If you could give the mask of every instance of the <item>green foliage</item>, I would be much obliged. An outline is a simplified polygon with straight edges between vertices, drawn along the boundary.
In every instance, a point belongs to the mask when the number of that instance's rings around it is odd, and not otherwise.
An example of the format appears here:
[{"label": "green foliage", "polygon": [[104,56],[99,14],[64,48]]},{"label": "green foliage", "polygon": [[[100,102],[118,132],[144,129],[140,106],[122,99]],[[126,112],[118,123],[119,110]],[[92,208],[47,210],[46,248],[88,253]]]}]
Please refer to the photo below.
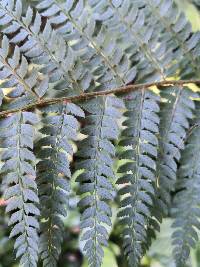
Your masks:
[{"label": "green foliage", "polygon": [[175,218],[175,221],[173,225],[176,229],[173,235],[174,252],[176,261],[178,266],[183,266],[185,262],[188,257],[190,251],[190,247],[195,247],[195,245],[198,240],[198,235],[196,230],[200,228],[199,219],[199,180],[200,172],[199,159],[200,155],[199,150],[199,138],[200,130],[199,125],[200,117],[199,102],[198,104],[195,115],[194,124],[194,130],[188,138],[187,142],[186,147],[182,155],[179,172],[178,173],[177,188],[178,192],[175,197],[174,201],[174,205],[173,214]]},{"label": "green foliage", "polygon": [[159,110],[159,105],[156,103],[159,102],[159,97],[150,91],[145,91],[143,88],[142,90],[128,95],[126,102],[127,111],[125,113],[126,119],[123,124],[123,125],[128,127],[122,131],[122,138],[119,144],[128,148],[120,154],[120,158],[130,160],[120,167],[118,171],[123,176],[118,179],[117,183],[123,185],[119,192],[123,197],[121,201],[121,209],[118,214],[121,222],[125,225],[124,236],[124,250],[129,259],[130,265],[138,266],[141,256],[144,253],[145,241],[147,239],[146,230],[148,223],[148,219],[151,215],[149,208],[153,204],[152,197],[156,193],[153,184],[156,180],[155,173],[156,167],[157,149],[158,141],[156,135],[158,131],[159,118],[157,114]]},{"label": "green foliage", "polygon": [[19,112],[5,119],[1,120],[1,131],[2,145],[5,149],[2,155],[2,159],[5,163],[2,167],[1,171],[6,187],[4,195],[4,199],[8,201],[8,204],[6,208],[6,212],[10,212],[11,214],[8,224],[13,226],[10,237],[16,237],[16,239],[14,247],[16,251],[16,258],[21,257],[20,264],[26,266],[37,266],[38,252],[38,237],[37,232],[39,225],[37,217],[40,213],[36,205],[39,201],[37,194],[37,185],[35,181],[36,175],[34,166],[35,162],[35,157],[31,150],[33,147],[34,130],[32,125],[37,122],[37,118],[34,113],[24,112]]},{"label": "green foliage", "polygon": [[[9,108],[22,107],[33,100],[37,99],[36,91],[40,90],[41,86],[38,75],[37,70],[33,68],[29,72],[27,59],[21,54],[18,45],[14,48],[11,55],[9,55],[9,43],[9,39],[4,35],[2,40],[1,51],[0,49],[1,78],[3,82],[2,87],[4,89],[12,87],[12,91],[7,94],[7,97],[10,98]],[[3,92],[0,96],[3,97]]]},{"label": "green foliage", "polygon": [[107,201],[113,201],[115,194],[114,188],[111,181],[114,177],[113,168],[113,158],[115,154],[115,146],[110,142],[118,137],[118,129],[117,120],[121,114],[117,109],[123,107],[122,103],[118,98],[107,96],[109,97],[91,100],[84,104],[84,108],[88,113],[86,116],[86,123],[82,130],[83,135],[84,133],[88,137],[79,143],[79,151],[77,154],[78,158],[79,158],[75,168],[85,170],[77,177],[77,182],[80,182],[80,186],[79,191],[83,196],[78,205],[82,211],[80,228],[84,231],[80,240],[85,241],[84,250],[88,258],[90,266],[97,267],[101,266],[102,260],[104,253],[101,245],[107,246],[108,242],[107,241],[109,236],[107,228],[112,226],[110,218],[112,214],[111,208],[107,203]]},{"label": "green foliage", "polygon": [[[1,30],[0,61],[0,105],[0,142],[2,166],[1,173],[3,197],[6,202],[6,210],[9,214],[10,237],[15,239],[14,249],[22,267],[34,266],[55,267],[62,256],[61,250],[64,239],[64,224],[73,205],[77,215],[80,210],[80,246],[91,267],[99,267],[103,265],[104,252],[114,228],[120,227],[121,236],[113,237],[118,239],[130,266],[137,267],[148,250],[164,217],[175,217],[173,234],[174,256],[177,267],[181,267],[186,264],[191,248],[197,244],[200,217],[199,208],[200,176],[199,171],[200,148],[199,113],[199,93],[193,91],[194,86],[186,85],[184,79],[194,80],[200,78],[200,32],[193,32],[190,23],[172,0],[144,0],[140,1],[124,0],[55,0],[31,1],[24,6],[21,0],[0,0],[0,26]],[[116,225],[113,224],[113,206],[117,211]],[[143,83],[137,88],[126,85]],[[166,84],[167,79],[181,80]],[[72,182],[76,175],[76,187]],[[118,92],[109,91],[118,88]],[[155,87],[157,81],[162,82]]]},{"label": "green foliage", "polygon": [[38,151],[36,156],[41,159],[37,165],[39,194],[41,206],[41,220],[40,251],[43,262],[43,266],[55,266],[61,251],[61,246],[63,239],[63,223],[60,217],[61,216],[67,217],[67,209],[70,190],[69,180],[71,177],[71,173],[69,164],[69,155],[73,156],[73,150],[70,140],[76,140],[78,126],[78,122],[73,115],[84,116],[83,111],[75,105],[68,103],[70,104],[57,105],[53,105],[46,108],[43,112],[45,116],[42,121],[44,126],[40,130],[41,133],[46,135],[37,142],[36,147]]},{"label": "green foliage", "polygon": [[179,162],[181,155],[181,151],[184,147],[184,141],[186,138],[187,132],[190,126],[189,121],[193,116],[193,112],[192,111],[195,107],[194,103],[191,97],[195,97],[194,93],[186,88],[178,87],[180,88],[167,88],[161,91],[161,96],[166,102],[162,103],[160,114],[160,140],[158,157],[157,164],[156,174],[157,180],[157,190],[156,194],[155,199],[156,210],[152,210],[153,214],[158,221],[162,220],[163,215],[168,215],[170,207],[171,201],[171,191],[174,191],[175,188],[177,168],[177,163]]}]

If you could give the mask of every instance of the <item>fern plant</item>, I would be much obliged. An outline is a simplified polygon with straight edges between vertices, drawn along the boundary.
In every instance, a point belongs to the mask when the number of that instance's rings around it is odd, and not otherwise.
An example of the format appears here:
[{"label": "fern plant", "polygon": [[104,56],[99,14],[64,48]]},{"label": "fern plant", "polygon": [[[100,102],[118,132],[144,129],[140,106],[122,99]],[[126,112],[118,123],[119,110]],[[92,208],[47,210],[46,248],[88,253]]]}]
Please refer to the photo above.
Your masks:
[{"label": "fern plant", "polygon": [[22,266],[37,266],[41,261],[44,267],[57,266],[63,243],[63,218],[67,217],[71,192],[72,173],[76,176],[77,188],[76,193],[79,200],[77,208],[80,212],[81,246],[90,267],[101,267],[104,255],[104,247],[108,245],[109,236],[113,226],[112,206],[119,203],[117,225],[121,226],[121,234],[123,241],[123,250],[130,266],[140,266],[141,259],[148,249],[164,218],[168,216],[174,218],[174,231],[173,236],[174,256],[177,267],[181,267],[185,265],[189,256],[190,248],[195,246],[199,238],[198,230],[200,226],[199,200],[200,184],[199,155],[200,137],[199,89],[200,79],[200,33],[192,31],[191,25],[172,0],[144,0],[140,1],[124,0],[54,0],[30,1],[30,6],[26,7],[20,0],[0,0],[0,18],[1,36],[0,59],[0,102],[1,106],[0,117],[1,176],[3,195],[7,203],[6,210],[9,214],[10,237],[15,239],[14,248]]}]

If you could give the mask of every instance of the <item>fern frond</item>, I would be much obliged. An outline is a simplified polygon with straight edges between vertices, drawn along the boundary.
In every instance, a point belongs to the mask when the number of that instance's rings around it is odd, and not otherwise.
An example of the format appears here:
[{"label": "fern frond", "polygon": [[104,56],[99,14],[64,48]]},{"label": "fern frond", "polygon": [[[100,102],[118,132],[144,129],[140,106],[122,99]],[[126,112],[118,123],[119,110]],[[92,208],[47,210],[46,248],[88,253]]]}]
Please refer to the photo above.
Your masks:
[{"label": "fern frond", "polygon": [[160,80],[161,78],[165,78],[168,74],[168,68],[169,58],[172,58],[171,51],[166,47],[164,43],[157,42],[159,37],[154,30],[153,25],[149,26],[146,22],[146,15],[143,8],[139,8],[140,4],[136,1],[116,1],[110,0],[108,1],[90,1],[92,6],[95,18],[103,22],[104,25],[111,31],[114,36],[115,34],[119,42],[120,42],[123,48],[125,48],[125,52],[131,55],[131,60],[136,62],[138,70],[138,80],[144,80],[149,79]]},{"label": "fern frond", "polygon": [[189,77],[200,76],[200,68],[199,54],[200,50],[199,46],[200,38],[200,32],[192,33],[191,25],[186,18],[185,14],[179,12],[173,1],[166,0],[154,1],[148,0],[144,0],[144,2],[147,6],[146,8],[150,14],[149,15],[150,24],[151,26],[154,22],[157,26],[157,35],[160,31],[160,37],[167,45],[168,49],[173,50],[174,59],[181,65],[181,76],[184,78]]},{"label": "fern frond", "polygon": [[7,188],[5,192],[4,197],[8,202],[6,209],[11,215],[9,221],[9,225],[13,227],[9,237],[15,237],[16,239],[15,243],[16,257],[21,258],[20,261],[21,266],[36,267],[38,258],[38,231],[39,225],[37,217],[39,214],[39,210],[36,205],[39,201],[37,194],[37,185],[35,181],[36,176],[35,167],[35,157],[32,151],[33,145],[34,130],[33,125],[38,122],[38,120],[35,114],[28,112],[19,112],[0,121],[0,128],[1,148],[3,148],[2,158],[1,158],[4,164],[1,170],[1,175]]},{"label": "fern frond", "polygon": [[13,108],[16,107],[20,107],[31,102],[36,101],[39,97],[40,93],[39,92],[45,88],[48,88],[48,78],[41,79],[37,70],[34,68],[31,70],[29,70],[27,61],[25,57],[21,55],[19,47],[15,46],[11,54],[9,53],[11,48],[9,45],[9,41],[7,37],[3,36],[2,42],[0,50],[0,79],[4,81],[0,86],[5,89],[8,88],[14,88],[7,95],[12,101],[12,99],[16,100],[11,102],[9,106]]},{"label": "fern frond", "polygon": [[89,6],[82,0],[75,2],[68,0],[63,4],[56,0],[54,1],[47,1],[45,0],[39,3],[37,7],[41,15],[48,18],[51,23],[56,29],[65,39],[73,41],[73,49],[82,54],[81,57],[89,68],[95,77],[95,80],[98,84],[97,89],[102,90],[111,89],[121,85],[124,85],[134,80],[136,71],[134,66],[132,66],[130,61],[127,56],[118,46],[116,41],[109,31],[105,31],[107,30],[95,20],[90,12]]},{"label": "fern frond", "polygon": [[41,225],[40,250],[41,258],[43,262],[43,266],[55,266],[60,254],[63,237],[63,224],[61,216],[67,216],[67,211],[69,194],[70,190],[69,179],[71,176],[69,157],[73,155],[73,150],[71,140],[76,140],[77,131],[78,127],[78,123],[74,116],[84,116],[83,111],[76,105],[68,103],[69,104],[53,105],[42,110],[44,111],[45,116],[42,121],[44,126],[40,131],[45,136],[40,139],[37,144],[37,148],[39,148],[37,155],[40,160],[37,165],[38,175],[38,183],[41,206]]},{"label": "fern frond", "polygon": [[182,154],[181,158],[180,167],[178,174],[177,188],[178,192],[175,196],[174,203],[174,207],[172,210],[172,214],[175,220],[172,226],[175,228],[173,235],[174,255],[176,261],[177,267],[185,266],[186,261],[189,256],[191,246],[193,249],[199,239],[197,231],[200,229],[200,220],[199,222],[200,214],[200,201],[199,197],[200,193],[200,144],[199,140],[200,134],[200,107],[199,103],[195,103],[197,104],[196,117],[194,121],[194,127],[187,141],[186,147]]},{"label": "fern frond", "polygon": [[[79,206],[81,213],[80,223],[81,233],[81,249],[88,259],[89,267],[101,267],[103,260],[104,248],[109,242],[109,236],[112,226],[112,209],[116,192],[114,182],[119,187],[117,203],[120,207],[118,213],[118,220],[123,240],[121,245],[128,259],[130,266],[138,267],[142,257],[146,252],[160,227],[161,220],[166,216],[175,217],[173,239],[175,259],[178,267],[183,267],[189,254],[190,247],[194,247],[198,239],[197,230],[200,226],[199,210],[200,176],[199,164],[200,106],[198,100],[196,107],[194,98],[199,98],[190,84],[198,86],[200,71],[200,32],[193,33],[191,26],[184,15],[180,12],[174,0],[37,0],[11,0],[0,0],[0,26],[1,30],[0,51],[0,116],[6,119],[0,119],[0,144],[3,166],[0,172],[3,183],[2,189],[7,205],[6,211],[11,213],[9,223],[12,228],[10,236],[16,238],[15,244],[16,256],[22,266],[37,267],[38,263],[44,267],[56,267],[61,251],[64,234],[63,220],[68,214],[69,205],[71,172],[75,170],[77,178]],[[116,148],[119,156],[117,171],[117,183],[115,179],[115,152]],[[33,154],[34,128],[38,129],[36,145]],[[122,131],[121,139],[117,142],[120,127]],[[194,119],[195,127],[190,130],[190,124]],[[170,214],[173,197],[175,207]],[[35,125],[38,121],[38,116],[42,117],[39,124]],[[194,118],[194,108],[198,107]],[[74,157],[75,147],[78,151]]]},{"label": "fern frond", "polygon": [[80,188],[79,190],[82,195],[79,205],[82,211],[81,222],[82,235],[81,240],[84,244],[83,250],[87,257],[90,267],[100,267],[104,253],[102,247],[103,246],[107,246],[108,240],[108,230],[112,225],[110,218],[112,214],[111,209],[107,202],[114,199],[115,194],[113,186],[110,179],[114,179],[113,166],[113,159],[115,152],[115,148],[110,141],[118,138],[118,129],[117,120],[121,114],[118,110],[119,108],[123,107],[122,102],[118,99],[114,97],[106,97],[104,98],[98,98],[88,101],[84,106],[87,112],[84,129],[82,129],[82,133],[87,135],[87,138],[80,142],[78,155],[78,161],[76,164],[76,169],[84,169],[83,173],[78,176],[77,181],[80,182]]},{"label": "fern frond", "polygon": [[170,195],[170,191],[173,191],[176,180],[177,163],[179,162],[180,158],[180,152],[184,147],[185,140],[187,135],[187,131],[189,128],[189,119],[192,119],[193,115],[193,111],[195,107],[192,97],[197,95],[189,89],[185,87],[179,86],[181,87],[172,87],[161,90],[161,96],[166,102],[162,103],[160,115],[160,134],[159,155],[157,163],[157,177],[158,189],[161,201],[167,206],[169,206],[171,201]]},{"label": "fern frond", "polygon": [[[6,0],[0,0],[0,9],[1,13],[0,24],[3,28],[3,33],[11,37],[9,41],[11,43],[18,44],[25,57],[42,67],[40,71],[44,74],[49,76],[50,82],[54,83],[59,81],[55,89],[64,90],[71,88],[71,92],[66,92],[69,94],[74,94],[72,93],[80,94],[89,87],[92,82],[92,78],[87,69],[78,58],[78,54],[66,43],[64,39],[53,30],[48,19],[45,23],[39,13],[35,13],[33,9],[29,7],[25,16],[22,16],[22,5],[21,0],[14,1]],[[76,88],[77,92],[73,92]]]},{"label": "fern frond", "polygon": [[155,230],[159,230],[159,225],[162,221],[163,217],[168,215],[170,204],[171,206],[171,192],[174,192],[177,174],[177,165],[180,159],[181,152],[184,148],[185,141],[189,127],[189,121],[193,116],[193,111],[195,107],[192,97],[197,97],[197,95],[188,88],[180,86],[181,87],[171,87],[161,90],[161,96],[163,100],[160,113],[160,126],[159,131],[160,135],[159,144],[159,151],[157,163],[156,176],[156,192],[154,200],[154,204],[151,210],[151,219],[149,222],[148,234],[149,238],[148,243],[151,244],[151,240],[155,237]]},{"label": "fern frond", "polygon": [[149,208],[153,203],[152,197],[155,192],[153,183],[156,181],[155,174],[156,166],[157,148],[158,142],[157,138],[159,119],[157,114],[159,110],[159,97],[152,92],[143,90],[132,93],[126,96],[126,106],[127,110],[125,113],[126,119],[123,124],[123,125],[128,127],[123,130],[120,145],[127,147],[120,155],[120,158],[128,161],[120,167],[118,171],[122,175],[119,179],[117,183],[121,185],[118,195],[122,195],[121,203],[121,207],[118,215],[125,228],[123,234],[124,243],[123,241],[124,252],[128,257],[130,266],[138,266],[145,249],[147,236],[146,233],[146,229],[148,225],[148,220],[151,215]]}]

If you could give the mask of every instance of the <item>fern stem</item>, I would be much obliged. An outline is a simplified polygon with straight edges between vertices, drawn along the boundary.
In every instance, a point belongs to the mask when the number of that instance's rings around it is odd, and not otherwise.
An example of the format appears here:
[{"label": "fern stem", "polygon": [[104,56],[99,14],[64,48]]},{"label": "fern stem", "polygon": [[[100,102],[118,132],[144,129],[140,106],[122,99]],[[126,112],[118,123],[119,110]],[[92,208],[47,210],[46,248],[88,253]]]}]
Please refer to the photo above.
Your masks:
[{"label": "fern stem", "polygon": [[75,102],[87,100],[93,98],[100,96],[104,96],[114,94],[122,94],[142,89],[148,89],[153,86],[159,87],[162,86],[164,90],[164,86],[168,86],[183,85],[193,84],[200,85],[200,80],[198,79],[192,79],[190,80],[172,80],[148,83],[140,84],[133,84],[120,87],[115,89],[96,92],[86,93],[84,93],[81,95],[69,97],[53,98],[43,99],[25,106],[21,109],[19,108],[2,111],[0,113],[0,117],[3,117],[8,115],[9,114],[15,113],[21,110],[25,111],[26,110],[34,109],[34,108],[61,102],[65,101],[66,102]]}]

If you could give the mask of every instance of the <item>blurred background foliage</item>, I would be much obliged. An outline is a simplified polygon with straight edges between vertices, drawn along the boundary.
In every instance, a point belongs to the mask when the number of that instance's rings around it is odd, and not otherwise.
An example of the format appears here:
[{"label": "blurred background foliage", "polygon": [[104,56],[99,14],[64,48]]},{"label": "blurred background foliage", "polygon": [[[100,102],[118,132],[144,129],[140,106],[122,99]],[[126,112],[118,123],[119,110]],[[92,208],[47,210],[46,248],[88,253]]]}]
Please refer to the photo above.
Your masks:
[{"label": "blurred background foliage", "polygon": [[[70,211],[68,217],[65,221],[65,231],[62,254],[59,262],[58,267],[88,267],[87,263],[83,258],[79,244],[79,215],[76,208],[77,199],[72,194],[70,205]],[[142,260],[141,267],[175,267],[172,256],[172,249],[170,237],[171,235],[171,228],[172,220],[168,218],[163,221],[160,233],[157,234],[157,238],[153,243],[147,255]],[[9,230],[7,226],[7,219],[4,213],[4,201],[0,199],[0,267],[19,267],[18,262],[14,259],[13,243],[8,238]],[[116,226],[110,236],[109,247],[105,249],[105,257],[102,267],[127,267],[127,263],[121,251],[121,244],[122,244],[120,236],[121,229]],[[191,23],[194,31],[200,30],[200,0],[175,0],[183,12],[184,12]],[[190,259],[188,263],[188,267],[200,267],[200,241],[196,248],[191,253]],[[31,2],[39,0],[24,0],[24,7],[28,6]],[[116,207],[113,205],[113,220],[116,221]],[[73,187],[75,187],[75,176],[72,181]]]}]

